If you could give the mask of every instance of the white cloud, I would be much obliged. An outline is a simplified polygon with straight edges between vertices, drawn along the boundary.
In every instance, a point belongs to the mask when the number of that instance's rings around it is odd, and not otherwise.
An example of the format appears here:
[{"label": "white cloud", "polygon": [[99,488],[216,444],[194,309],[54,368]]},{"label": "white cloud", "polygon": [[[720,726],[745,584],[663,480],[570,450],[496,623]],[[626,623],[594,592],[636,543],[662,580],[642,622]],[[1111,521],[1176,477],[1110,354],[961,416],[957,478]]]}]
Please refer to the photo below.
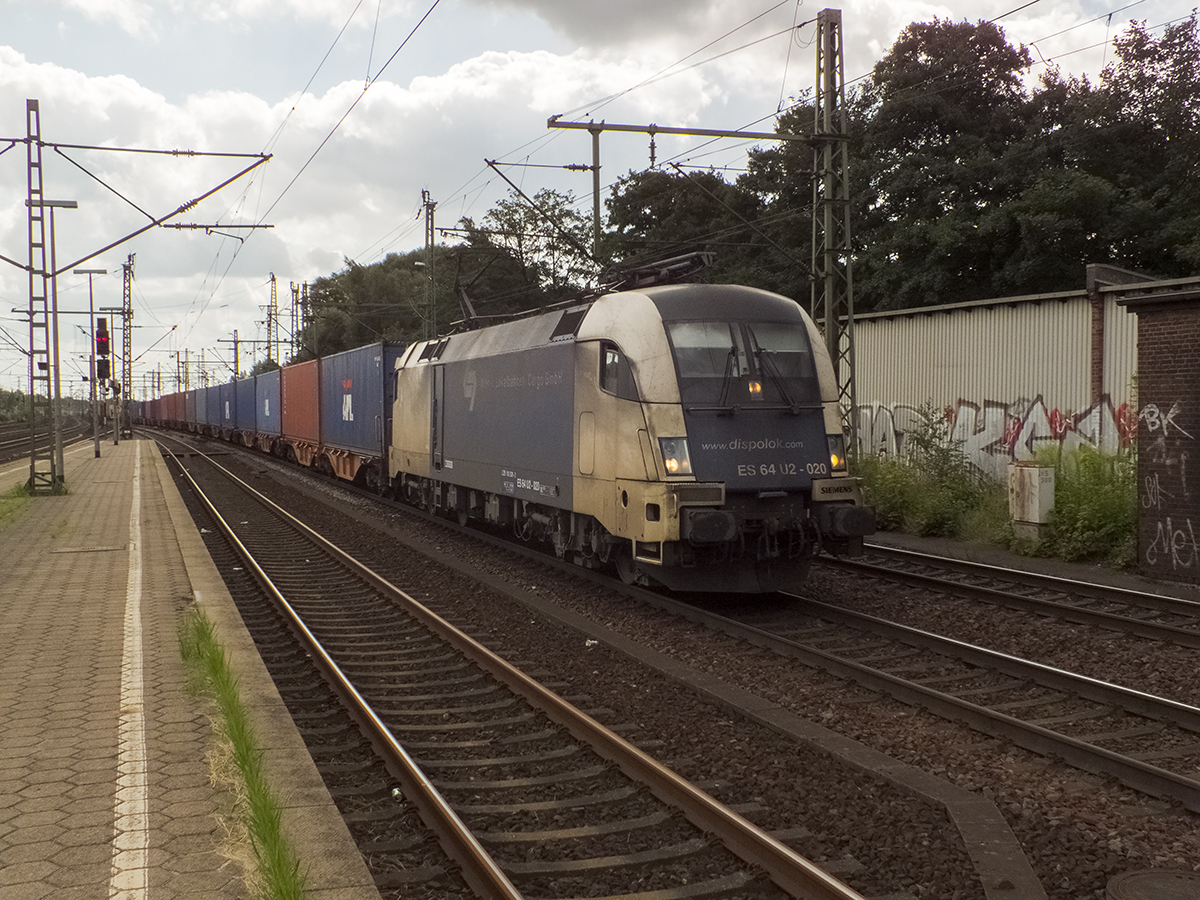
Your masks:
[{"label": "white cloud", "polygon": [[134,0],[64,0],[63,5],[80,13],[91,22],[102,23],[112,22],[125,32],[138,37],[147,37],[153,33],[154,8],[151,4]]}]

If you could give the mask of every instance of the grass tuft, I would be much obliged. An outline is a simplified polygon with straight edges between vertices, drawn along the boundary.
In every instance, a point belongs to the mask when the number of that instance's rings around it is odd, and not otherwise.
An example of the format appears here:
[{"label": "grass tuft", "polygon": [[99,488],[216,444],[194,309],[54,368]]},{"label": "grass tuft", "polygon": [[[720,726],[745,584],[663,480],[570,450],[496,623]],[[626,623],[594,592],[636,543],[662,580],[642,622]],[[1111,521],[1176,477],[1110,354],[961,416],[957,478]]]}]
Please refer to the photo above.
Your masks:
[{"label": "grass tuft", "polygon": [[0,495],[0,528],[3,528],[16,521],[28,506],[30,501],[30,497],[23,485],[18,484],[6,493]]},{"label": "grass tuft", "polygon": [[1131,567],[1136,563],[1138,526],[1136,453],[1127,452],[1112,456],[1084,447],[1063,456],[1056,466],[1055,505],[1047,533],[1036,549],[1036,553],[1068,560],[1100,561],[1115,567]]},{"label": "grass tuft", "polygon": [[282,806],[268,784],[262,766],[262,753],[258,748],[245,706],[241,702],[238,680],[230,667],[227,654],[217,639],[213,622],[195,605],[186,615],[178,634],[181,655],[188,670],[190,687],[213,704],[212,722],[219,741],[209,759],[214,779],[231,790],[234,797],[235,821],[230,829],[236,840],[249,841],[253,854],[252,866],[247,867],[247,883],[252,895],[261,900],[302,900],[305,892],[305,879],[297,856],[282,832]]}]

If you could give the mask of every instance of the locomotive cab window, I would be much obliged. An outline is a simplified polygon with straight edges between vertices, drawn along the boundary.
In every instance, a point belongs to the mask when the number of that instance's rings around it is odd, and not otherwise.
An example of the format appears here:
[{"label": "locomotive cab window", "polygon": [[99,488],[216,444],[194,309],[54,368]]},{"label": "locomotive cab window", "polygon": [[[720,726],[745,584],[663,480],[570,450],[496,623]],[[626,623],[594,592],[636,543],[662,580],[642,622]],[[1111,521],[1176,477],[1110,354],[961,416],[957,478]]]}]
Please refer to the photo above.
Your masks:
[{"label": "locomotive cab window", "polygon": [[820,403],[820,395],[811,347],[806,330],[801,324],[776,322],[699,321],[668,323],[667,329],[679,377],[681,396],[685,403],[724,407],[752,407],[760,404],[771,406]]},{"label": "locomotive cab window", "polygon": [[600,363],[599,384],[601,389],[622,399],[637,401],[640,399],[628,360],[615,343],[604,341],[600,347]]}]

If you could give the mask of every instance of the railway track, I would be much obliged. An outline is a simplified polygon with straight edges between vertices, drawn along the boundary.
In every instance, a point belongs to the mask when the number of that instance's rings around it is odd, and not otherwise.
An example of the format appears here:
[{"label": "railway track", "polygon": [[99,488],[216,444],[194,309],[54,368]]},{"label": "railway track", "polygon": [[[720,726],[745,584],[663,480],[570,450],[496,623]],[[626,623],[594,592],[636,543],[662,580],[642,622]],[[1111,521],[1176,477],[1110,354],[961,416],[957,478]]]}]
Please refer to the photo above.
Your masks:
[{"label": "railway track", "polygon": [[[774,620],[757,614],[760,607],[735,604],[728,617],[704,609],[710,598],[678,599],[637,588],[621,588],[640,601],[797,660],[1044,755],[1057,757],[1082,770],[1113,777],[1140,792],[1177,801],[1200,813],[1200,708],[1105,682],[833,606],[803,595],[782,595],[802,602],[770,607],[781,612]],[[1193,633],[1182,624],[1197,605],[1190,601],[1040,575],[965,564],[957,572],[985,585],[904,572],[898,578],[945,590],[967,591],[1003,605],[1190,647]],[[875,567],[871,574],[890,576],[894,570]],[[918,553],[899,556],[912,566]],[[524,551],[546,564],[544,554]],[[578,574],[578,568],[562,563],[563,568]],[[1012,587],[1006,592],[997,586],[1004,581]],[[1021,595],[1018,590],[1038,592],[1036,596]],[[821,558],[839,566],[843,560]]]},{"label": "railway track", "polygon": [[[623,588],[639,600],[881,692],[1037,752],[1058,757],[1083,770],[1111,776],[1143,793],[1174,799],[1193,811],[1200,811],[1200,709],[1023,660],[797,596],[804,603],[785,605],[783,614],[771,622],[739,606],[728,617],[705,611],[706,599],[688,602],[636,588]],[[938,578],[928,571],[936,562],[911,553],[898,555],[908,569],[921,565],[922,573],[876,566],[870,573],[985,598],[1006,606],[1175,643],[1189,640],[1190,631],[1179,622],[1196,605],[1186,600],[967,564],[960,565],[955,576]],[[537,551],[515,548],[546,564],[556,564]],[[590,575],[563,562],[562,567],[583,578]],[[1072,600],[1076,584],[1084,598]],[[844,561],[822,558],[837,567]],[[1157,620],[1169,615],[1172,625]]]},{"label": "railway track", "polygon": [[[30,429],[28,423],[8,423],[0,426],[0,462],[8,462],[29,456],[31,444]],[[77,440],[90,433],[90,426],[77,425],[66,423],[63,429],[63,441],[66,443]],[[44,451],[51,448],[53,437],[46,426],[40,424],[34,436],[37,448]]]},{"label": "railway track", "polygon": [[[852,898],[858,895],[586,715],[434,614],[431,610],[350,559],[240,481],[237,488],[209,462],[185,452],[179,464],[191,472],[197,494],[212,490],[221,498],[205,501],[262,585],[271,592],[342,701],[364,727],[387,768],[478,895],[493,897],[635,896],[663,890],[663,898],[715,896],[732,891],[752,897]],[[334,726],[333,748],[353,745]]]},{"label": "railway track", "polygon": [[1200,602],[1187,599],[981,564],[870,544],[862,559],[821,557],[821,565],[927,588],[1023,611],[1027,611],[1200,650]]},{"label": "railway track", "polygon": [[1152,795],[1176,800],[1192,811],[1200,811],[1200,708],[1128,689],[805,598],[803,607],[782,609],[776,616],[742,615],[732,618],[698,610],[681,610],[729,634],[943,716],[1094,773],[1113,776],[1128,786]]}]

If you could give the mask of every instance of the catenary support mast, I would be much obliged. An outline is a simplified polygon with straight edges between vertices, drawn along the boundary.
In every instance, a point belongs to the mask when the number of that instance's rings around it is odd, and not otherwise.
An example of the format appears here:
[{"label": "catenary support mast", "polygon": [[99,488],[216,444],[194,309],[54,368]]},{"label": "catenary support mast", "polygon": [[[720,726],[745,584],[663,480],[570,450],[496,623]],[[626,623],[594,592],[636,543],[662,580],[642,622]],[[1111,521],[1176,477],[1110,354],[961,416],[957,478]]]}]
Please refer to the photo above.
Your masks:
[{"label": "catenary support mast", "polygon": [[123,436],[132,438],[132,422],[130,404],[133,378],[132,373],[133,358],[132,353],[132,333],[134,316],[132,306],[132,284],[134,277],[134,262],[135,254],[130,253],[126,263],[122,264],[123,272],[123,303],[122,307],[123,327],[123,343],[122,372],[118,407],[120,428]]},{"label": "catenary support mast", "polygon": [[814,131],[813,227],[812,250],[812,316],[823,331],[837,377],[843,428],[850,440],[849,453],[857,453],[857,432],[855,415],[853,308],[851,264],[847,126],[841,10],[825,9],[818,13]]}]

